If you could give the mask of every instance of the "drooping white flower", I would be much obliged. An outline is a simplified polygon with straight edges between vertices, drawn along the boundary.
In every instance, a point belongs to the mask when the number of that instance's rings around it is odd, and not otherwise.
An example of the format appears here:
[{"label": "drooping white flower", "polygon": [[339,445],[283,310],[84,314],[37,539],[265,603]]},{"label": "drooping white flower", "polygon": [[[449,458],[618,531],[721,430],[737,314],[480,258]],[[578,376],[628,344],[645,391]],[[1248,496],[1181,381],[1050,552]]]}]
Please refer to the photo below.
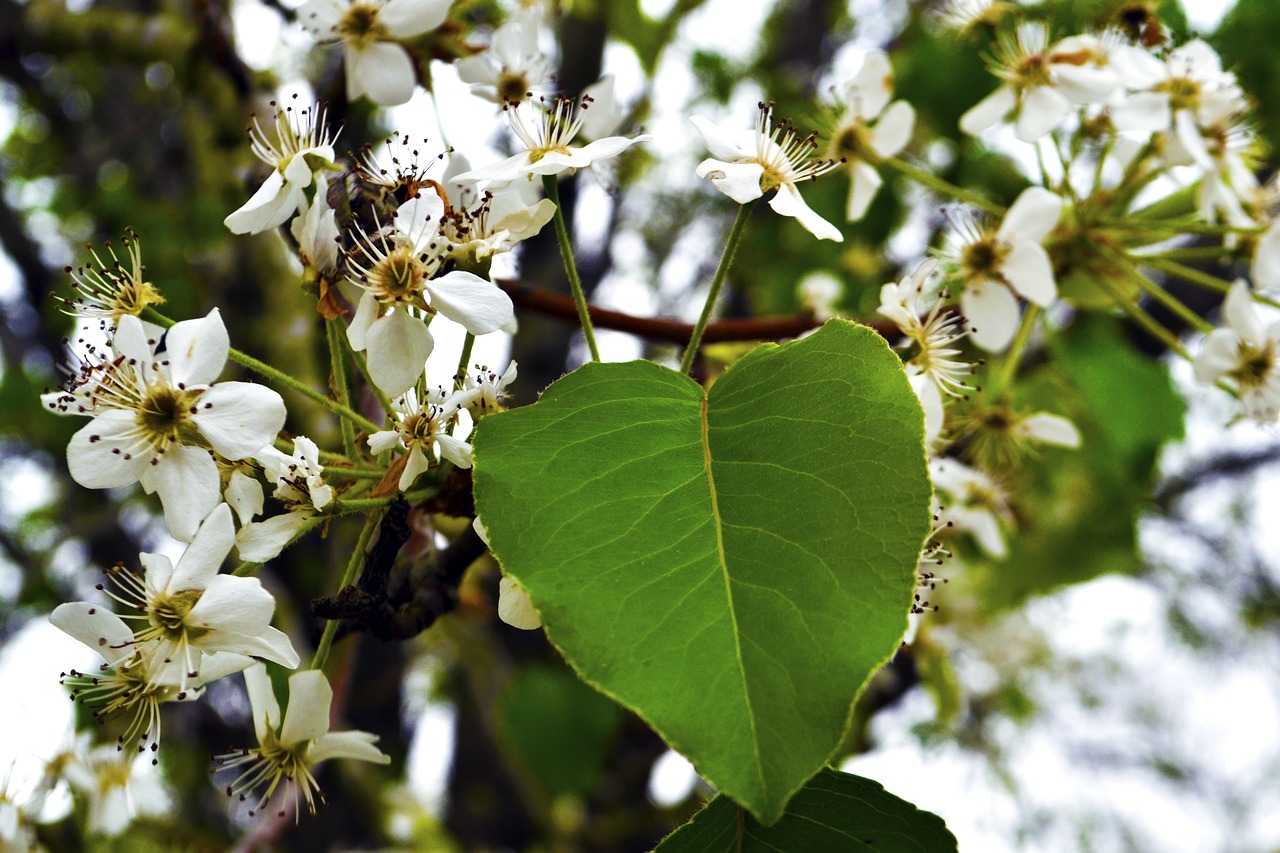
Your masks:
[{"label": "drooping white flower", "polygon": [[[207,679],[202,675],[207,655],[217,652],[259,657],[293,669],[300,661],[287,636],[270,625],[276,602],[257,579],[218,573],[235,540],[230,508],[220,503],[203,523],[176,566],[164,554],[140,554],[144,572],[140,576],[119,567],[111,573],[118,591],[108,594],[135,611],[122,618],[139,623],[128,645],[121,646],[121,653],[136,651],[151,658],[144,667],[155,685],[176,685],[181,692]],[[91,604],[66,612],[66,620],[95,618],[94,622],[63,628],[81,639],[94,631],[116,643],[119,628],[90,612]],[[108,659],[107,663],[115,668],[121,661]]]},{"label": "drooping white flower", "polygon": [[104,661],[97,671],[81,673],[73,669],[61,675],[61,683],[71,689],[71,697],[89,707],[98,723],[123,714],[130,718],[125,730],[118,738],[117,749],[125,750],[136,743],[138,752],[158,750],[161,731],[160,704],[167,702],[180,702],[198,699],[207,683],[240,671],[253,662],[248,656],[222,652],[207,654],[202,658],[198,677],[193,679],[169,666],[158,653],[157,644],[147,640],[140,640],[121,618],[106,608],[87,602],[69,602],[58,606],[50,616],[50,622],[97,653]]},{"label": "drooping white flower", "polygon": [[319,40],[341,43],[344,50],[347,98],[353,101],[364,95],[381,106],[393,106],[405,103],[412,96],[417,77],[411,57],[400,41],[413,38],[439,27],[446,19],[453,0],[308,0],[297,12],[297,20]]},{"label": "drooping white flower", "polygon": [[295,211],[301,212],[306,210],[306,188],[311,185],[316,173],[331,167],[335,156],[332,144],[336,134],[330,136],[325,126],[325,109],[313,106],[297,109],[290,105],[276,110],[274,117],[274,140],[265,132],[255,115],[249,130],[252,150],[256,156],[273,170],[256,192],[241,208],[226,217],[224,223],[234,234],[255,234],[264,232],[284,223]]},{"label": "drooping white flower", "polygon": [[991,352],[1002,352],[1012,340],[1019,322],[1018,295],[1041,307],[1049,305],[1058,296],[1052,263],[1041,243],[1053,229],[1061,215],[1063,204],[1062,197],[1041,187],[1031,187],[1023,191],[994,230],[970,208],[954,208],[947,212],[953,229],[949,245],[940,255],[952,268],[952,275],[962,285],[961,302],[962,310],[970,324],[970,335],[975,344]]},{"label": "drooping white flower", "polygon": [[1036,453],[1035,445],[1048,445],[1070,449],[1080,448],[1082,439],[1079,431],[1070,420],[1062,416],[1042,411],[1030,412],[1015,410],[1006,400],[993,403],[979,403],[962,419],[959,429],[962,440],[967,442],[967,455],[988,470],[1001,470],[1017,466],[1026,457]]},{"label": "drooping white flower", "polygon": [[773,104],[760,103],[755,130],[747,133],[736,140],[705,119],[696,116],[691,118],[712,156],[698,165],[697,176],[710,179],[718,190],[741,204],[751,202],[772,190],[777,190],[769,204],[777,213],[793,217],[816,237],[840,242],[844,238],[839,230],[808,207],[796,187],[797,183],[818,177],[838,167],[838,161],[814,159],[813,154],[817,146],[814,135],[800,136],[794,126],[785,121],[773,124]]},{"label": "drooping white flower", "polygon": [[112,340],[114,357],[89,361],[65,391],[42,395],[44,406],[57,413],[88,415],[94,419],[73,436],[66,451],[71,477],[87,488],[113,488],[140,482],[147,491],[159,493],[170,532],[178,539],[190,540],[200,522],[220,500],[220,476],[210,450],[232,461],[249,457],[273,440],[285,422],[285,405],[277,392],[260,385],[242,382],[213,383],[224,367],[230,342],[217,308],[204,318],[176,323],[165,335],[165,348],[159,352],[136,316],[122,316]]},{"label": "drooping white flower", "polygon": [[1117,74],[1109,67],[1109,55],[1103,42],[1090,36],[1076,36],[1050,48],[1048,26],[1038,22],[1027,22],[1019,25],[1013,37],[1006,36],[998,41],[992,71],[1004,84],[961,116],[960,127],[965,133],[976,135],[1014,114],[1015,136],[1025,142],[1034,142],[1056,127],[1075,104],[1097,103],[1108,97],[1118,86]]},{"label": "drooping white flower", "polygon": [[111,256],[108,263],[92,246],[88,247],[93,261],[77,268],[67,266],[65,270],[72,278],[75,295],[72,299],[57,297],[64,306],[65,313],[88,319],[99,319],[104,329],[114,329],[123,315],[139,316],[148,306],[165,303],[165,299],[152,284],[146,281],[141,256],[140,242],[136,233],[129,228],[121,240],[127,251],[128,266],[121,262],[110,242],[105,245],[106,253]]},{"label": "drooping white flower", "polygon": [[904,101],[890,102],[893,86],[892,69],[887,54],[879,50],[868,51],[858,72],[834,90],[838,100],[839,117],[827,151],[832,159],[843,161],[851,174],[851,183],[845,218],[851,221],[862,219],[883,181],[875,167],[879,158],[896,156],[909,142],[914,125],[914,109]]},{"label": "drooping white flower", "polygon": [[930,475],[935,491],[935,515],[941,524],[971,533],[979,545],[992,557],[1003,559],[1008,553],[1001,527],[1010,521],[1007,495],[989,476],[954,459],[933,457],[929,462]]},{"label": "drooping white flower", "polygon": [[1238,279],[1232,286],[1223,304],[1222,315],[1228,326],[1209,332],[1193,365],[1196,379],[1209,384],[1225,379],[1235,387],[1245,414],[1259,423],[1272,423],[1280,416],[1280,366],[1277,362],[1277,351],[1280,346],[1280,320],[1265,325],[1255,306],[1247,284]]},{"label": "drooping white flower", "polygon": [[462,325],[475,336],[496,332],[514,319],[514,307],[509,297],[494,284],[466,271],[455,270],[435,279],[447,256],[447,243],[438,233],[445,206],[436,192],[424,192],[402,205],[396,213],[394,227],[360,239],[359,254],[350,258],[350,280],[364,291],[347,333],[354,350],[367,350],[370,377],[387,394],[395,397],[408,391],[422,374],[434,342],[421,314],[438,312]]},{"label": "drooping white flower", "polygon": [[275,558],[300,529],[304,522],[329,505],[335,498],[334,489],[325,483],[317,445],[304,435],[294,438],[294,453],[288,456],[272,446],[263,449],[256,458],[262,464],[267,481],[274,484],[273,497],[283,505],[286,511],[263,521],[245,523],[236,535],[237,552],[242,560],[260,563]]},{"label": "drooping white flower", "polygon": [[899,282],[886,284],[881,288],[881,302],[878,312],[896,323],[904,336],[904,343],[918,346],[918,352],[910,359],[909,366],[936,385],[939,392],[954,396],[963,396],[970,388],[966,377],[973,372],[973,365],[958,358],[961,352],[955,345],[965,332],[962,317],[943,309],[948,295],[932,283],[937,269],[937,261],[928,260]]},{"label": "drooping white flower", "polygon": [[463,58],[454,64],[461,80],[469,84],[473,94],[501,105],[519,103],[534,94],[535,90],[549,83],[553,73],[553,63],[539,48],[539,32],[543,17],[536,9],[516,10],[501,26],[495,30],[488,50],[478,55]]},{"label": "drooping white flower", "polygon": [[[570,172],[616,157],[632,145],[648,141],[651,137],[647,133],[632,137],[609,136],[578,146],[571,144],[579,134],[591,103],[588,95],[577,100],[557,98],[550,103],[507,105],[503,108],[511,127],[524,149],[515,155],[491,165],[471,170],[456,176],[457,181],[487,182],[491,186],[498,186],[518,180]],[[531,119],[525,118],[531,110],[538,114]]]},{"label": "drooping white flower", "polygon": [[402,491],[407,491],[416,478],[440,458],[444,458],[461,468],[471,468],[471,444],[449,433],[450,425],[459,409],[473,394],[466,391],[445,395],[441,389],[432,390],[420,403],[416,390],[410,389],[393,402],[393,429],[376,432],[366,440],[373,454],[380,454],[398,446],[407,452],[407,458],[397,486]]},{"label": "drooping white flower", "polygon": [[110,745],[96,748],[70,762],[63,772],[73,791],[87,800],[87,824],[90,833],[117,836],[138,816],[164,816],[171,807],[171,801],[156,768],[140,756],[123,755]]},{"label": "drooping white flower", "polygon": [[288,705],[283,717],[266,668],[259,663],[244,672],[258,746],[215,756],[217,768],[245,767],[238,777],[226,787],[227,794],[244,801],[261,790],[261,795],[251,809],[250,815],[263,808],[279,787],[284,789],[278,814],[284,816],[290,806],[297,813],[304,801],[311,813],[315,814],[317,798],[323,804],[324,796],[310,768],[333,757],[387,764],[392,759],[375,747],[377,736],[363,731],[330,732],[331,687],[324,673],[318,670],[299,671],[290,676]]}]

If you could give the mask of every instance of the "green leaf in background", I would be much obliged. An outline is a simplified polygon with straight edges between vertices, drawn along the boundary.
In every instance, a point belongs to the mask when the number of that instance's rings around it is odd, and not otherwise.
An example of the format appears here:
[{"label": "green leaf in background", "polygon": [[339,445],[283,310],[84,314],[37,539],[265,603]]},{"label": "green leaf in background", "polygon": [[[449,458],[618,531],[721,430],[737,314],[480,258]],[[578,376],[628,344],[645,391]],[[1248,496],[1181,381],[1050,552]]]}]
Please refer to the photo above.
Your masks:
[{"label": "green leaf in background", "polygon": [[854,698],[870,674],[893,652],[906,626],[919,548],[930,527],[921,412],[898,359],[872,330],[833,320],[815,334],[790,344],[759,346],[727,371],[708,392],[684,375],[653,363],[589,364],[551,385],[536,404],[482,419],[475,438],[474,494],[495,554],[506,572],[521,582],[540,611],[549,637],[586,681],[634,710],[717,786],[767,824],[779,818],[789,797],[829,759],[840,741]]},{"label": "green leaf in background", "polygon": [[1111,573],[1132,573],[1141,569],[1135,526],[1156,479],[1158,454],[1165,443],[1182,437],[1185,403],[1175,389],[1165,366],[1133,352],[1115,318],[1092,314],[1082,315],[1051,344],[1052,361],[1020,381],[1020,404],[1031,410],[1046,410],[1072,418],[1081,431],[1083,442],[1079,450],[1045,448],[1043,461],[1028,468],[1029,477],[1017,486],[1022,508],[1017,536],[1011,538],[1009,559],[998,563],[972,562],[968,568],[988,607],[995,610],[1017,605],[1028,596]]},{"label": "green leaf in background", "polygon": [[792,799],[781,819],[771,826],[764,826],[748,816],[741,817],[733,801],[718,795],[687,824],[669,836],[655,849],[654,853],[824,853],[946,853],[957,850],[957,842],[940,818],[887,792],[878,782],[828,769],[816,776]]},{"label": "green leaf in background", "polygon": [[618,706],[584,684],[567,669],[553,669],[547,666],[530,666],[518,670],[504,687],[498,705],[498,728],[504,744],[516,757],[521,767],[537,779],[551,795],[569,794],[583,795],[589,791],[605,763],[622,713]]}]

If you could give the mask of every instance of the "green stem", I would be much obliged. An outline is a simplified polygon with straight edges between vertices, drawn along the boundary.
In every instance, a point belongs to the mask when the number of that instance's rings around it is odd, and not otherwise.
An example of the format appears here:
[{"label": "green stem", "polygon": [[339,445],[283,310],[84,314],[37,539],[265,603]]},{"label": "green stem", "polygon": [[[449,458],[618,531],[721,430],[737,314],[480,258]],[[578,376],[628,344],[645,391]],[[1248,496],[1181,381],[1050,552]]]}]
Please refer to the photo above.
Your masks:
[{"label": "green stem", "polygon": [[1147,259],[1180,260],[1215,260],[1224,259],[1238,254],[1238,250],[1220,246],[1197,246],[1168,249],[1134,256],[1136,262],[1145,264]]},{"label": "green stem", "polygon": [[575,263],[566,223],[562,212],[556,175],[544,175],[543,180],[544,192],[556,207],[553,219],[563,264],[568,278],[584,335],[593,361],[601,361],[585,297]]},{"label": "green stem", "polygon": [[338,465],[325,465],[325,476],[332,475],[341,478],[357,480],[380,480],[386,476],[386,470],[377,468],[351,467],[345,467]]},{"label": "green stem", "polygon": [[369,512],[384,508],[398,499],[401,496],[398,493],[376,498],[358,498],[343,500],[337,500],[325,508],[325,514],[329,516],[344,515],[359,512]]},{"label": "green stem", "polygon": [[[340,404],[329,397],[297,379],[274,368],[234,348],[230,348],[228,357],[233,361],[255,372],[278,385],[288,388],[316,403],[335,415],[348,420],[369,432],[378,431],[378,426],[350,408]],[[153,308],[147,308],[144,312],[144,318],[168,329],[178,322],[156,312]]]},{"label": "green stem", "polygon": [[[1182,264],[1155,256],[1142,256],[1136,260],[1143,265],[1182,279],[1192,284],[1223,294],[1230,292],[1231,285],[1223,280]],[[1256,301],[1274,307],[1280,308],[1280,301],[1254,292],[1253,296]]]},{"label": "green stem", "polygon": [[931,173],[921,169],[895,157],[883,157],[879,162],[939,194],[947,195],[972,205],[993,215],[1000,216],[1006,211],[1003,207],[976,193],[953,184]]},{"label": "green stem", "polygon": [[1114,259],[1129,279],[1145,293],[1163,305],[1192,328],[1202,332],[1212,331],[1213,325],[1189,308],[1178,299],[1142,274],[1131,259],[1121,253],[1107,251],[1106,253]]},{"label": "green stem", "polygon": [[680,372],[690,374],[703,335],[712,313],[751,213],[759,199],[741,205],[730,231],[701,314],[694,328],[682,359]]},{"label": "green stem", "polygon": [[[364,556],[381,518],[381,512],[372,512],[367,518],[347,565],[339,585],[339,590],[352,586],[363,562]],[[311,669],[324,669],[338,625],[338,620],[327,620],[311,664]]]},{"label": "green stem", "polygon": [[[328,342],[331,370],[338,403],[346,407],[350,407],[350,396],[345,358],[346,342],[342,326],[337,319],[326,320],[326,330]],[[341,419],[340,424],[344,449],[351,461],[356,461],[360,458],[354,428],[349,420]]]},{"label": "green stem", "polygon": [[1170,350],[1188,361],[1192,360],[1189,354],[1175,335],[1166,329],[1147,312],[1123,294],[1104,276],[1100,276],[1095,280],[1103,289],[1107,290],[1116,304],[1146,331],[1164,344]]},{"label": "green stem", "polygon": [[465,336],[462,351],[459,359],[458,368],[455,375],[455,382],[454,386],[455,390],[460,390],[464,387],[465,379],[469,369],[469,364],[476,336],[468,331]]},{"label": "green stem", "polygon": [[1002,363],[995,390],[996,394],[1002,394],[1012,382],[1022,359],[1036,322],[1040,316],[1041,308],[1034,304],[1030,304],[1024,313],[1018,330],[1009,350]]}]

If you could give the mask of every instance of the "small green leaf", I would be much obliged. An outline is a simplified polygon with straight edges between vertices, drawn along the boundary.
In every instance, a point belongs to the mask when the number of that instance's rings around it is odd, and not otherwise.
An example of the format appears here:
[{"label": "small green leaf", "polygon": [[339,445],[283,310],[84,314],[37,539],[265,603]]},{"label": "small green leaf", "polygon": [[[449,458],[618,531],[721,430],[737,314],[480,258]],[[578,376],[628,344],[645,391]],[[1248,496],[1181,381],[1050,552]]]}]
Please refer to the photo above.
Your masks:
[{"label": "small green leaf", "polygon": [[931,527],[921,412],[897,357],[872,330],[834,320],[812,336],[790,344],[758,346],[727,371],[708,392],[684,375],[649,362],[589,364],[551,385],[536,404],[481,420],[475,439],[476,504],[503,569],[522,583],[541,614],[548,636],[586,681],[637,712],[708,779],[767,823],[779,818],[789,797],[833,756],[861,686],[894,650],[905,628],[919,547]]},{"label": "small green leaf", "polygon": [[957,842],[940,818],[886,792],[879,782],[827,769],[811,780],[791,801],[779,822],[765,827],[749,816],[741,816],[733,801],[719,795],[685,825],[664,840],[653,853],[773,853],[799,851],[821,851],[825,853],[946,853],[957,850]]}]

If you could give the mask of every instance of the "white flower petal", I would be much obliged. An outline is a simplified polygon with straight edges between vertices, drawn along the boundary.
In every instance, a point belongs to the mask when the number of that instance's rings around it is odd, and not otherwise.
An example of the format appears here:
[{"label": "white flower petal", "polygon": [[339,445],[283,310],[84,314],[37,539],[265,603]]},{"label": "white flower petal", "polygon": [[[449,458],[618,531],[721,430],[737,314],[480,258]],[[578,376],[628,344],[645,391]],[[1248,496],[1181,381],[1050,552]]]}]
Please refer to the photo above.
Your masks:
[{"label": "white flower petal", "polygon": [[870,135],[871,146],[880,156],[887,157],[893,156],[900,152],[909,142],[914,127],[915,111],[906,101],[896,101],[881,115]]},{"label": "white flower petal", "polygon": [[[751,157],[755,154],[754,150],[742,148],[733,137],[727,134],[711,121],[698,116],[689,118],[701,136],[708,150],[716,160],[731,161],[746,157]],[[700,173],[699,177],[705,177]]]},{"label": "white flower petal", "polygon": [[1270,226],[1257,241],[1254,257],[1251,268],[1251,275],[1254,286],[1260,289],[1280,288],[1280,220]]},{"label": "white flower petal", "polygon": [[1017,106],[1017,97],[1011,86],[1003,85],[967,111],[960,117],[959,126],[965,134],[976,135],[1001,122]]},{"label": "white flower petal", "polygon": [[131,657],[136,649],[133,632],[121,618],[105,607],[87,602],[70,602],[59,605],[49,617],[50,623],[93,650],[110,666]]},{"label": "white flower petal", "polygon": [[257,738],[260,744],[266,742],[269,734],[273,734],[282,721],[280,709],[270,678],[264,664],[256,663],[243,671]]},{"label": "white flower petal", "polygon": [[362,291],[355,315],[347,328],[348,340],[354,351],[364,351],[367,347],[367,338],[368,332],[373,323],[381,316],[381,308],[376,298],[366,291]]},{"label": "white flower petal", "polygon": [[271,517],[262,521],[245,524],[234,538],[239,558],[244,561],[259,563],[264,563],[278,556],[295,534],[308,516],[302,513],[292,512]]},{"label": "white flower petal", "polygon": [[332,690],[324,673],[318,670],[307,670],[291,675],[289,681],[290,697],[283,726],[280,735],[280,743],[287,747],[306,741],[312,741],[326,734],[330,726],[330,707],[332,700]]},{"label": "white flower petal", "polygon": [[219,309],[215,308],[204,318],[178,322],[166,332],[164,357],[168,362],[168,376],[172,385],[188,387],[213,383],[223,370],[229,351],[229,336],[220,315]]},{"label": "white flower petal", "polygon": [[1128,95],[1111,109],[1111,120],[1117,130],[1127,132],[1152,132],[1166,129],[1171,125],[1172,115],[1168,94],[1157,92],[1136,92]]},{"label": "white flower petal", "polygon": [[437,441],[442,456],[460,468],[472,468],[472,446],[466,442],[446,434],[437,435]]},{"label": "white flower petal", "polygon": [[257,637],[269,625],[275,608],[275,600],[256,577],[240,577],[229,574],[220,574],[210,580],[207,587],[186,616],[186,624],[213,631],[224,631]]},{"label": "white flower petal", "polygon": [[223,224],[234,234],[259,234],[283,224],[306,198],[299,187],[286,185],[284,176],[277,171],[273,171],[255,193],[243,206],[226,217]]},{"label": "white flower petal", "polygon": [[794,186],[784,184],[779,186],[776,193],[769,203],[772,208],[780,214],[794,217],[807,230],[820,239],[842,242],[843,236],[840,230],[810,209]]},{"label": "white flower petal", "polygon": [[764,168],[757,162],[738,163],[726,162],[716,159],[706,159],[699,164],[696,174],[700,177],[710,179],[717,190],[741,204],[745,204],[759,198],[763,195],[760,183]]},{"label": "white flower petal", "polygon": [[220,503],[205,518],[180,559],[172,574],[162,588],[164,592],[171,594],[186,590],[203,590],[215,579],[234,542],[235,533],[230,509],[226,503]]},{"label": "white flower petal", "polygon": [[961,296],[961,309],[971,325],[970,336],[976,345],[990,352],[1001,352],[1008,346],[1016,332],[1020,316],[1017,299],[1009,289],[1001,284],[988,281],[968,285]]},{"label": "white flower petal", "polygon": [[1042,307],[1050,305],[1057,296],[1056,284],[1053,276],[1052,263],[1046,250],[1038,243],[1025,240],[1015,240],[1001,265],[1001,273],[1014,291],[1028,300]]},{"label": "white flower petal", "polygon": [[455,270],[439,278],[428,281],[425,285],[431,297],[431,305],[448,318],[463,325],[468,331],[475,335],[487,334],[498,330],[514,317],[514,307],[508,295],[493,283],[467,272]]},{"label": "white flower petal", "polygon": [[379,22],[395,37],[399,39],[411,38],[435,29],[444,23],[453,0],[388,0],[379,13]]},{"label": "white flower petal", "polygon": [[403,492],[408,490],[419,475],[429,469],[430,461],[420,445],[416,443],[409,450],[405,465],[397,485],[399,490]]},{"label": "white flower petal", "polygon": [[853,110],[859,118],[869,119],[879,115],[891,98],[893,77],[891,63],[883,50],[874,49],[867,52],[857,73],[845,88],[843,99],[849,108]]},{"label": "white flower petal", "polygon": [[433,347],[433,338],[422,320],[409,314],[407,310],[397,309],[373,322],[367,337],[367,362],[371,379],[389,396],[394,397],[402,394],[414,385],[425,369],[425,362]]},{"label": "white flower petal", "polygon": [[1081,444],[1081,436],[1074,424],[1066,418],[1048,413],[1038,412],[1021,421],[1018,427],[1023,436],[1031,440],[1067,448],[1079,448]]},{"label": "white flower petal", "polygon": [[1197,380],[1204,383],[1211,384],[1239,366],[1239,338],[1229,329],[1214,329],[1206,338],[1199,353],[1193,362],[1194,374]]},{"label": "white flower petal", "polygon": [[261,484],[256,478],[247,475],[239,470],[234,470],[231,475],[223,497],[235,512],[242,525],[250,523],[252,519],[263,512],[264,496]]},{"label": "white flower petal", "polygon": [[541,620],[528,595],[518,581],[505,575],[500,581],[497,612],[500,619],[507,624],[522,630],[534,630],[541,627]]},{"label": "white flower petal", "polygon": [[347,43],[345,51],[347,66],[348,96],[353,100],[363,94],[376,104],[383,106],[393,106],[405,103],[411,99],[416,82],[414,67],[406,50],[398,43],[377,41],[356,48]]},{"label": "white flower petal", "polygon": [[1254,345],[1262,345],[1264,341],[1263,325],[1257,311],[1249,288],[1243,280],[1237,279],[1231,287],[1222,307],[1222,315],[1231,329],[1243,340]]},{"label": "white flower petal", "polygon": [[391,757],[383,753],[373,744],[379,739],[376,735],[361,731],[344,731],[325,734],[314,740],[307,753],[307,760],[313,765],[332,758],[367,761],[378,764],[390,764]]},{"label": "white flower petal", "polygon": [[1018,238],[1039,243],[1051,232],[1061,215],[1063,204],[1062,197],[1044,188],[1032,186],[1023,191],[1010,207],[997,231],[997,237],[1004,242],[1011,242]]},{"label": "white flower petal", "polygon": [[139,479],[144,488],[159,495],[170,534],[181,541],[189,541],[195,534],[201,522],[221,502],[220,479],[216,463],[206,450],[176,444],[169,449],[157,465],[146,467]]},{"label": "white flower petal", "polygon": [[1066,98],[1052,86],[1038,86],[1025,93],[1022,99],[1020,112],[1015,123],[1015,137],[1024,142],[1035,142],[1059,125],[1072,107]]},{"label": "white flower petal", "polygon": [[286,411],[283,399],[276,391],[258,384],[243,382],[225,382],[216,385],[204,392],[196,402],[197,414],[191,419],[215,451],[232,462],[250,457],[272,442],[284,425]]},{"label": "white flower petal", "polygon": [[67,447],[67,463],[72,479],[86,488],[110,488],[124,486],[137,481],[150,466],[153,451],[138,433],[134,412],[122,410],[109,410],[100,414],[74,434]]},{"label": "white flower petal", "polygon": [[846,210],[846,220],[851,221],[860,220],[865,214],[883,181],[878,172],[868,164],[862,161],[858,161],[852,167],[850,190]]}]

